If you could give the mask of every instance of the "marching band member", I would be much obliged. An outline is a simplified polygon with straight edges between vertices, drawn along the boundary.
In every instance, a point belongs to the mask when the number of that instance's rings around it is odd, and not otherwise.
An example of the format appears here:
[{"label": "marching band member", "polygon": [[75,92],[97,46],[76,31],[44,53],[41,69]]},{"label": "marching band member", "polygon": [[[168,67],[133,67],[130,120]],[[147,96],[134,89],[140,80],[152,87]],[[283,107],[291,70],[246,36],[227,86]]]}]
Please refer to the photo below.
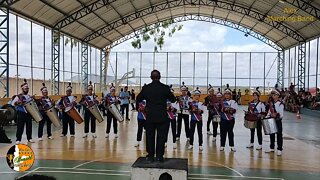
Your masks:
[{"label": "marching band member", "polygon": [[28,95],[29,89],[26,79],[24,79],[24,83],[21,85],[22,93],[19,94],[14,97],[11,103],[12,106],[16,106],[17,112],[17,125],[16,140],[16,144],[20,144],[22,136],[24,130],[24,126],[26,123],[26,131],[27,139],[29,143],[34,143],[34,141],[32,139],[32,118],[30,114],[27,111],[24,106],[24,104],[28,102],[33,98]]},{"label": "marching band member", "polygon": [[136,147],[140,146],[140,142],[142,139],[142,135],[145,122],[146,118],[146,113],[145,109],[146,105],[146,101],[144,99],[141,103],[140,101],[138,108],[137,106],[138,113],[137,118],[138,124],[137,139],[137,143],[135,144],[135,148]]},{"label": "marching band member", "polygon": [[199,100],[201,93],[201,92],[198,87],[197,88],[194,92],[193,100],[190,104],[191,119],[190,126],[190,132],[191,130],[190,139],[190,144],[188,148],[189,150],[193,149],[193,146],[194,136],[196,125],[197,127],[198,136],[199,142],[199,150],[202,151],[203,149],[202,145],[203,143],[203,139],[202,128],[203,124],[202,119],[202,115],[204,111],[205,108]]},{"label": "marching band member", "polygon": [[96,119],[94,115],[92,114],[88,108],[91,105],[95,104],[99,104],[97,97],[94,93],[93,95],[93,86],[91,80],[87,88],[87,94],[81,99],[80,103],[84,105],[84,119],[85,123],[84,126],[84,131],[85,135],[82,137],[87,139],[89,131],[89,126],[91,120],[91,129],[92,137],[95,138],[97,137],[96,132]]},{"label": "marching band member", "polygon": [[231,151],[235,152],[236,150],[234,147],[234,134],[233,130],[235,123],[235,118],[234,113],[235,115],[238,106],[236,102],[234,102],[236,101],[231,99],[232,92],[227,83],[227,87],[224,92],[224,99],[221,103],[221,112],[220,116],[221,118],[220,127],[221,141],[220,139],[221,144],[220,151],[224,151],[225,144],[227,135],[228,135],[229,143],[229,145],[231,149]]},{"label": "marching band member", "polygon": [[63,96],[57,103],[57,107],[62,110],[62,124],[63,128],[62,133],[60,136],[60,137],[64,137],[67,135],[68,131],[68,127],[69,125],[70,135],[72,137],[76,136],[75,135],[75,121],[65,112],[67,112],[75,106],[77,105],[76,98],[75,96],[71,95],[72,93],[72,87],[70,82],[66,89],[66,96]]},{"label": "marching band member", "polygon": [[[211,133],[210,130],[210,124],[212,120],[214,111],[213,110],[213,104],[216,98],[214,94],[214,90],[212,86],[209,83],[209,90],[208,88],[209,94],[205,99],[205,101],[204,105],[207,106],[208,113],[207,128],[207,133],[208,135],[212,135],[215,133]],[[212,122],[213,124],[213,129],[217,129],[218,125],[218,123]],[[215,134],[214,138],[216,136]]]},{"label": "marching band member", "polygon": [[[220,119],[221,119],[220,116],[220,110],[219,108],[222,100],[222,96],[223,96],[221,92],[217,92],[215,101],[214,101],[212,105],[212,109],[210,110],[212,110],[211,115],[212,113],[212,118],[216,116],[217,117]],[[211,141],[216,142],[217,130],[219,122],[214,122],[216,121],[212,120],[213,126],[213,140]]]},{"label": "marching band member", "polygon": [[[275,118],[278,132],[276,133],[277,135],[277,155],[280,156],[282,155],[283,145],[282,123],[284,107],[283,103],[279,100],[280,92],[278,89],[274,89],[271,93],[272,98],[270,102],[268,104],[268,113],[267,115],[273,118]],[[265,152],[267,153],[274,152],[275,142],[275,134],[271,134],[270,137],[270,149],[267,149]]]},{"label": "marching band member", "polygon": [[[167,107],[168,121],[170,122],[172,134],[173,144],[173,149],[176,149],[177,148],[176,139],[176,116],[177,108],[176,108],[174,103],[170,103],[172,102],[169,100],[167,100]],[[172,85],[170,85],[171,92],[174,93],[174,91],[172,87]],[[167,139],[165,145],[166,146],[167,144]],[[168,135],[167,138],[168,140]]]},{"label": "marching band member", "polygon": [[[118,138],[117,132],[118,134],[118,130],[117,128],[118,124],[117,120],[112,113],[108,110],[107,113],[107,121],[106,138],[109,138],[109,134],[111,129],[111,123],[113,123],[113,128],[115,136],[115,138]],[[115,88],[112,83],[110,89],[110,93],[104,98],[106,98],[105,100],[107,104],[107,106],[112,105],[110,104],[114,104],[116,105],[120,104],[120,100],[119,97],[116,96],[115,92]]]},{"label": "marching band member", "polygon": [[184,120],[185,130],[186,136],[188,141],[190,140],[190,136],[189,119],[189,104],[191,101],[190,95],[189,97],[187,94],[187,88],[184,84],[184,82],[182,82],[182,86],[180,87],[181,93],[181,95],[177,98],[178,100],[179,105],[178,114],[178,121],[177,119],[178,124],[176,140],[180,140],[181,131],[182,125],[182,119]]},{"label": "marching band member", "polygon": [[51,121],[45,112],[47,110],[52,107],[53,103],[53,101],[50,97],[49,99],[47,87],[46,88],[45,83],[42,83],[43,87],[40,89],[42,93],[42,97],[40,99],[39,104],[39,108],[41,115],[42,113],[43,120],[39,122],[38,133],[39,142],[43,140],[42,135],[43,137],[43,132],[44,124],[47,123],[47,133],[48,139],[53,139],[51,129],[52,122]]},{"label": "marching band member", "polygon": [[[260,98],[261,94],[259,90],[259,87],[257,87],[255,91],[253,93],[253,100],[249,103],[248,110],[251,113],[255,114],[257,118],[257,128],[256,126],[257,132],[258,142],[259,144],[256,149],[257,150],[261,150],[262,148],[262,124],[261,119],[265,111],[265,107],[264,103],[261,102],[259,98]],[[254,137],[255,129],[250,129],[251,133],[250,144],[246,147],[249,148],[253,148],[254,146]]]}]

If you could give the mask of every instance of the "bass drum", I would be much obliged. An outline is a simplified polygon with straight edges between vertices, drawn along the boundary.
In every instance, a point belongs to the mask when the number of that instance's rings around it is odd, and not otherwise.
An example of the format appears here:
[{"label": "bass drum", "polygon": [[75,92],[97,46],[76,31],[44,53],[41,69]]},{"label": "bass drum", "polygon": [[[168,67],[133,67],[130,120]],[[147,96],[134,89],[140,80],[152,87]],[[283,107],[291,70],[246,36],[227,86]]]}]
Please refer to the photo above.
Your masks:
[{"label": "bass drum", "polygon": [[97,105],[92,105],[94,106],[88,107],[88,108],[92,115],[96,118],[99,123],[103,122],[104,120],[104,119]]},{"label": "bass drum", "polygon": [[61,127],[61,122],[58,116],[58,114],[55,108],[53,107],[52,106],[49,110],[45,111],[46,114],[49,118],[52,123],[55,127]]},{"label": "bass drum", "polygon": [[75,121],[79,124],[80,124],[84,121],[83,119],[77,110],[73,107],[74,108],[72,108],[68,111],[66,112],[68,116],[69,116]]},{"label": "bass drum", "polygon": [[39,110],[37,105],[36,104],[34,100],[32,100],[28,102],[24,105],[28,113],[30,113],[32,117],[36,122],[40,122],[43,118]]},{"label": "bass drum", "polygon": [[108,109],[114,116],[119,122],[123,122],[124,120],[124,119],[121,114],[117,107],[115,106],[117,105],[111,104],[108,108]]},{"label": "bass drum", "polygon": [[262,124],[264,131],[265,135],[268,135],[273,134],[278,132],[276,122],[277,121],[273,118],[269,118],[267,119],[262,119]]}]

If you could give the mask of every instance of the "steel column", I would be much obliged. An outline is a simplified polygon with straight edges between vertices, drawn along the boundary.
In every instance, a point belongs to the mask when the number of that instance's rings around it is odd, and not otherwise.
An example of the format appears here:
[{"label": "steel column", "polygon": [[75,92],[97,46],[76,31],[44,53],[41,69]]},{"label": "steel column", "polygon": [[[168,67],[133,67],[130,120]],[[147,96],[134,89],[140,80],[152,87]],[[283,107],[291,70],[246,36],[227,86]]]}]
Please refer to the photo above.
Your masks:
[{"label": "steel column", "polygon": [[300,42],[298,46],[298,87],[300,91],[300,87],[301,88],[305,89],[305,73],[306,57],[306,43],[304,42]]},{"label": "steel column", "polygon": [[82,43],[81,50],[81,73],[82,89],[82,93],[86,92],[86,89],[88,85],[88,44],[84,43]]},{"label": "steel column", "polygon": [[0,10],[0,85],[4,90],[4,97],[9,97],[9,9],[7,8],[1,7]]},{"label": "steel column", "polygon": [[107,74],[106,75],[108,63],[107,61],[106,52],[107,50],[106,49],[102,49],[101,51],[100,49],[100,77],[101,75],[100,82],[100,89],[102,93],[106,88],[106,84],[107,84],[106,80]]},{"label": "steel column", "polygon": [[284,53],[286,52],[282,51],[278,51],[277,60],[278,60],[277,67],[277,85],[278,83],[279,87],[284,88],[284,61],[285,57],[284,59],[285,54]]},{"label": "steel column", "polygon": [[60,80],[60,73],[59,75],[60,69],[60,32],[55,30],[52,30],[52,55],[51,70],[52,68],[51,75],[51,94],[53,95],[57,95],[59,94],[59,90],[60,84],[59,86]]}]

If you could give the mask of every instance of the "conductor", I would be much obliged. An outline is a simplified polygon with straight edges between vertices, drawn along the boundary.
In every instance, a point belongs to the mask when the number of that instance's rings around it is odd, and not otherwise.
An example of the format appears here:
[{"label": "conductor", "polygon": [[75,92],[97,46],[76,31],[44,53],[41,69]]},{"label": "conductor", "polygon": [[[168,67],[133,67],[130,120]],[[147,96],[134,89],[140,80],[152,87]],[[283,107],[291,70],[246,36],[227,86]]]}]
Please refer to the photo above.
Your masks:
[{"label": "conductor", "polygon": [[[167,105],[167,99],[173,103],[177,100],[168,86],[160,82],[161,76],[159,70],[154,70],[151,72],[151,76],[152,82],[149,84],[144,86],[141,91],[137,97],[136,102],[138,107],[139,102],[146,100],[146,120],[145,124],[146,132],[146,150],[148,154],[146,158],[148,162],[153,162],[155,153],[156,153],[156,160],[160,162],[164,161],[163,154],[164,156],[165,143],[168,133],[169,127],[169,123],[170,123],[167,119],[167,113],[166,109]],[[155,149],[155,135],[156,131],[157,133],[156,141],[157,143]]]}]

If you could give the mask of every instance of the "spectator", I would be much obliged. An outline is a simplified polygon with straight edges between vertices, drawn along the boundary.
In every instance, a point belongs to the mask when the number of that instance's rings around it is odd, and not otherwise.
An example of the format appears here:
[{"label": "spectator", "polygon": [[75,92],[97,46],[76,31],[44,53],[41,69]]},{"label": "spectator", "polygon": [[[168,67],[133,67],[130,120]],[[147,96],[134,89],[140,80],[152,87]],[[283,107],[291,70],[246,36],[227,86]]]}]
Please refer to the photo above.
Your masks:
[{"label": "spectator", "polygon": [[129,121],[130,121],[129,116],[129,102],[130,96],[128,90],[128,86],[125,86],[124,89],[124,91],[121,91],[119,95],[119,97],[121,100],[121,111],[123,118],[124,116],[124,110],[126,110],[126,120]]}]

